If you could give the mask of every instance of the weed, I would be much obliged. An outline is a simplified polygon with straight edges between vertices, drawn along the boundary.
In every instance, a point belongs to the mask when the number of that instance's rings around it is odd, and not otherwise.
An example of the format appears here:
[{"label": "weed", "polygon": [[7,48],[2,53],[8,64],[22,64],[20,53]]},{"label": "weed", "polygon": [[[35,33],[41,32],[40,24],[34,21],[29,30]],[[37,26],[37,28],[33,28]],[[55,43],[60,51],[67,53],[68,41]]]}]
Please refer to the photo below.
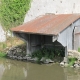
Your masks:
[{"label": "weed", "polygon": [[64,49],[59,50],[59,49],[54,50],[53,48],[42,48],[42,49],[35,51],[32,53],[32,57],[37,57],[38,59],[38,63],[40,61],[43,56],[45,59],[51,59],[52,60],[57,56],[63,57],[64,55],[64,50],[63,52]]},{"label": "weed", "polygon": [[76,60],[77,62],[77,58],[70,58],[68,59],[69,63],[69,66],[72,66],[75,62]]},{"label": "weed", "polygon": [[2,52],[0,52],[0,58],[5,58],[6,57],[6,53]]},{"label": "weed", "polygon": [[78,52],[80,52],[80,46],[78,49]]}]

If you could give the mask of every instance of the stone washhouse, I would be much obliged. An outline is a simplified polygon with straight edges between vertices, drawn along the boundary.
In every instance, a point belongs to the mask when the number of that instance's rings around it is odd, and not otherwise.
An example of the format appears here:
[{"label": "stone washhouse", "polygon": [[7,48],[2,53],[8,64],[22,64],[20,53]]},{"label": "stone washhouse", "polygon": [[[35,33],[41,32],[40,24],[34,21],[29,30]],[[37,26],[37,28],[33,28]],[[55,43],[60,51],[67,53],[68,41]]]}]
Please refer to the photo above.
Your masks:
[{"label": "stone washhouse", "polygon": [[77,50],[80,46],[80,36],[78,34],[80,31],[80,15],[78,14],[56,14],[58,15],[52,14],[47,14],[40,16],[36,18],[35,19],[23,24],[13,28],[11,30],[13,33],[15,35],[26,42],[27,47],[26,50],[27,52],[25,53],[30,54],[36,50],[43,48],[45,46],[49,48],[50,47],[62,48],[63,46],[65,49],[65,53],[64,53],[66,58],[67,58],[68,50]]}]

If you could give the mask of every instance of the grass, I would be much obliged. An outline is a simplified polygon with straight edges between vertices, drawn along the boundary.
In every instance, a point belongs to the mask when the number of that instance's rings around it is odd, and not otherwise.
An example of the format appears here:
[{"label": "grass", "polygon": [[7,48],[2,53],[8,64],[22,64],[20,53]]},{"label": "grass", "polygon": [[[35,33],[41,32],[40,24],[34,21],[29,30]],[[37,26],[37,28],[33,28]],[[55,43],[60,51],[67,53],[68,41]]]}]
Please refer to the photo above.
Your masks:
[{"label": "grass", "polygon": [[67,59],[69,60],[69,66],[68,64],[69,68],[71,66],[73,66],[73,65],[77,59],[78,58],[71,58]]},{"label": "grass", "polygon": [[23,44],[24,42],[18,38],[16,37],[8,37],[6,42],[0,42],[0,52],[4,52],[5,54],[7,48],[8,49],[11,47]]},{"label": "grass", "polygon": [[6,41],[7,42],[0,42],[0,58],[5,58],[6,57],[6,53],[9,49],[10,48],[14,46],[20,45],[24,43],[23,41],[16,37],[8,37]]},{"label": "grass", "polygon": [[80,46],[78,49],[78,52],[80,52]]},{"label": "grass", "polygon": [[6,57],[6,53],[2,52],[0,52],[0,58],[5,58]]}]

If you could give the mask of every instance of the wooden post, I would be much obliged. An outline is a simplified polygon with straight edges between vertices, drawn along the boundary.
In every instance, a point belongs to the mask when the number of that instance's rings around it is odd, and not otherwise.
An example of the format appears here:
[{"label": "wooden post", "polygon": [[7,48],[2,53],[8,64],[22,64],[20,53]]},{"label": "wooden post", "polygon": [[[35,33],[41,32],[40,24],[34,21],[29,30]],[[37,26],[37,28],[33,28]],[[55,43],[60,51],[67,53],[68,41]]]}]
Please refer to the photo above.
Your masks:
[{"label": "wooden post", "polygon": [[66,62],[67,64],[68,60],[68,56],[67,45],[65,48],[65,53],[64,62]]},{"label": "wooden post", "polygon": [[29,54],[30,56],[31,52],[30,48],[31,50],[30,46],[31,48],[30,43],[30,35],[29,33],[27,40],[27,51],[26,51],[28,56]]},{"label": "wooden post", "polygon": [[45,36],[41,35],[41,48],[45,47],[44,46],[44,37]]}]

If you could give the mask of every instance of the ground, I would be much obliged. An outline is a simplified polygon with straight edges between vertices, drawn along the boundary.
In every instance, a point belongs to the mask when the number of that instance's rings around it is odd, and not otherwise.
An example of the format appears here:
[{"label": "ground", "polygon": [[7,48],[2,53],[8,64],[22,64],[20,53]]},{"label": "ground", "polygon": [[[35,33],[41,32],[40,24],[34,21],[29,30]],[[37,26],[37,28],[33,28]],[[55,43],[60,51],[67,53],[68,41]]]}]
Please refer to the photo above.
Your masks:
[{"label": "ground", "polygon": [[14,46],[20,45],[25,43],[24,42],[18,38],[16,37],[9,37],[8,36],[7,41],[3,42],[0,43],[0,52],[3,52]]}]

